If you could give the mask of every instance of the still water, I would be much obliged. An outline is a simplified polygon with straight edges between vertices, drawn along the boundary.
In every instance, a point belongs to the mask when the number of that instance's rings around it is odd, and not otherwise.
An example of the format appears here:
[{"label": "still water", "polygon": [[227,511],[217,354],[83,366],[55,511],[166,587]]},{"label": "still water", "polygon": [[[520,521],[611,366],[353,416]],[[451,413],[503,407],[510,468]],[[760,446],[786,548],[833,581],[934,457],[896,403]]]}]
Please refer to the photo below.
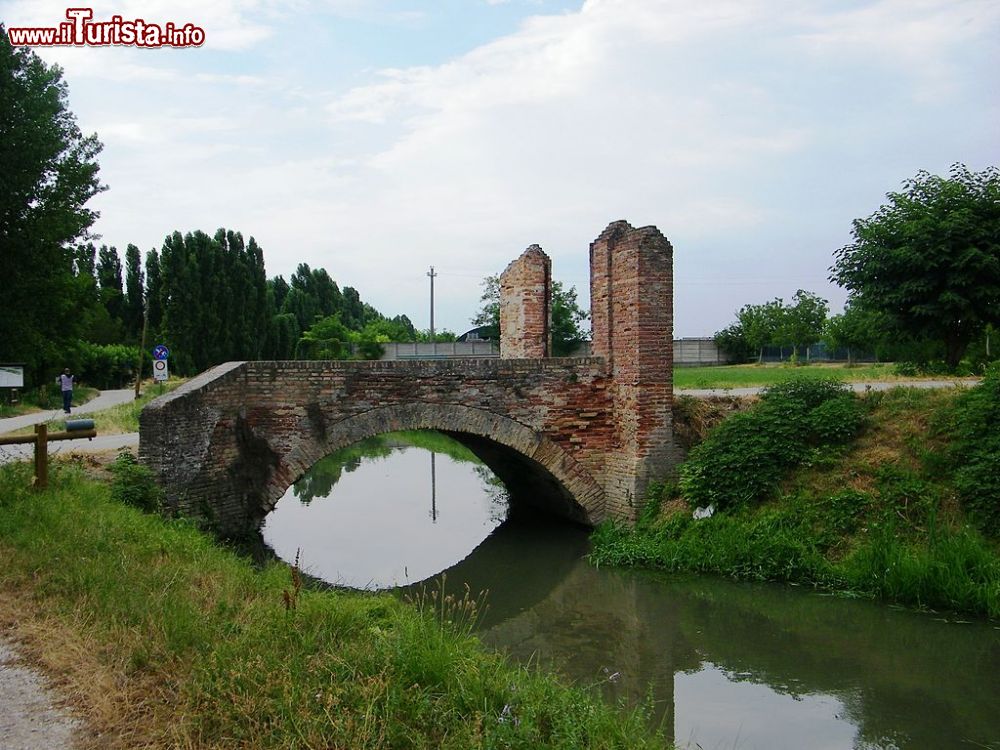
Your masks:
[{"label": "still water", "polygon": [[682,747],[710,749],[1000,748],[1000,629],[995,624],[910,612],[872,603],[828,596],[797,588],[738,583],[703,577],[665,577],[633,571],[595,569],[586,562],[587,530],[556,521],[518,517],[507,521],[507,499],[489,472],[460,448],[435,443],[436,455],[391,437],[359,445],[323,460],[280,501],[263,528],[264,539],[277,555],[292,562],[299,553],[302,569],[328,582],[362,588],[411,586],[445,571],[448,590],[489,591],[479,637],[519,660],[538,660],[578,683],[596,686],[610,700],[637,703],[652,690],[655,716]]}]

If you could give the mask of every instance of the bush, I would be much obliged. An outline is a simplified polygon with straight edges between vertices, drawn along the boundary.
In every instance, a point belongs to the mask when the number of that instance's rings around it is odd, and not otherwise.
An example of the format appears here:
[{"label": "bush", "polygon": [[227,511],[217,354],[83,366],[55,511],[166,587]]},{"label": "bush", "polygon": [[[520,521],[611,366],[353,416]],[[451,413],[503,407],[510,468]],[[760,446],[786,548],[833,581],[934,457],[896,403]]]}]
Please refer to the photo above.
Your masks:
[{"label": "bush", "polygon": [[994,364],[987,369],[982,383],[959,397],[947,428],[952,440],[950,459],[954,472],[954,484],[969,519],[987,535],[1000,537],[1000,428],[1000,365]]},{"label": "bush", "polygon": [[111,492],[114,500],[150,512],[158,511],[161,507],[162,491],[156,483],[151,471],[139,463],[137,458],[129,451],[122,451],[109,468],[114,477]]},{"label": "bush", "polygon": [[840,381],[799,377],[768,388],[758,405],[749,411],[732,416],[711,432],[704,442],[692,450],[687,462],[680,467],[680,487],[685,498],[693,506],[714,505],[717,509],[732,508],[769,498],[790,469],[800,464],[819,447],[845,443],[854,438],[864,426],[863,407]]},{"label": "bush", "polygon": [[118,388],[133,381],[139,353],[138,347],[115,344],[101,345],[79,342],[75,354],[77,364],[76,373],[79,379],[99,389]]}]

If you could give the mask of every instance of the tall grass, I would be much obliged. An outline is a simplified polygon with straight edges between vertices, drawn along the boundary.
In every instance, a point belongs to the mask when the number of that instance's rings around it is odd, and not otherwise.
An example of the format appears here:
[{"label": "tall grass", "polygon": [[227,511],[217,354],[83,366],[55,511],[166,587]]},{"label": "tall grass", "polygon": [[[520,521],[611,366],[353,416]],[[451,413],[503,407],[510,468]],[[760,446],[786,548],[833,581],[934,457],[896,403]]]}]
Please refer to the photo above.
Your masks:
[{"label": "tall grass", "polygon": [[31,492],[23,466],[0,467],[0,620],[15,622],[39,659],[60,675],[101,736],[100,747],[191,748],[661,748],[662,738],[650,736],[644,713],[617,711],[592,694],[562,685],[549,675],[513,666],[501,656],[485,652],[474,638],[441,617],[386,596],[300,590],[292,607],[285,605],[293,579],[286,564],[274,564],[259,573],[248,562],[217,546],[184,521],[165,521],[111,501],[107,487],[67,468],[54,471],[49,491]]}]

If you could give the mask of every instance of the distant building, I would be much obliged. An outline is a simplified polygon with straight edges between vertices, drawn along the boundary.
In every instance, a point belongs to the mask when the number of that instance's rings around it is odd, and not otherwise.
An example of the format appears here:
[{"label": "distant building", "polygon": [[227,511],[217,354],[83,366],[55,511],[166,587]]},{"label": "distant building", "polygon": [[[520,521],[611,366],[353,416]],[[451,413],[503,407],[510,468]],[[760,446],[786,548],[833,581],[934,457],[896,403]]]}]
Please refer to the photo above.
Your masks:
[{"label": "distant building", "polygon": [[498,340],[496,328],[492,324],[481,326],[471,329],[457,338],[456,341],[461,343],[470,342],[488,342]]}]

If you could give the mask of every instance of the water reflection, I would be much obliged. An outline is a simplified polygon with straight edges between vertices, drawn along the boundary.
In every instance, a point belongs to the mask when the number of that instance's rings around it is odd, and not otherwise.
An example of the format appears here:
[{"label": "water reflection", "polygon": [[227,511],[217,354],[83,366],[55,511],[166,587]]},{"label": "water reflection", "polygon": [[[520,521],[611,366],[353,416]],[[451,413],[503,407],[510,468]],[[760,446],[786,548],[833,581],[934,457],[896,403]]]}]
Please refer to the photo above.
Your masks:
[{"label": "water reflection", "polygon": [[462,559],[507,517],[507,499],[488,471],[460,447],[442,436],[442,446],[454,455],[439,455],[402,444],[399,438],[375,438],[320,460],[279,502],[262,527],[263,539],[281,559],[294,560],[298,552],[304,572],[331,583],[358,588],[388,588],[426,579]]},{"label": "water reflection", "polygon": [[[490,590],[480,636],[486,644],[508,651],[515,659],[541,661],[578,683],[595,685],[611,700],[637,704],[652,691],[655,717],[684,746],[708,748],[1000,748],[1000,629],[988,623],[959,624],[874,603],[841,599],[787,587],[741,584],[709,578],[669,578],[627,571],[595,569],[584,560],[588,547],[587,531],[561,522],[522,517],[501,524],[507,505],[498,503],[483,467],[464,463],[465,479],[450,474],[453,459],[381,445],[373,461],[342,459],[342,470],[325,467],[325,478],[299,489],[314,502],[298,503],[294,492],[280,502],[293,509],[281,525],[268,518],[268,537],[284,558],[291,559],[300,545],[308,565],[327,548],[337,551],[334,581],[417,580],[447,567],[448,589]],[[337,485],[332,497],[319,502],[312,489]],[[467,526],[488,538],[474,550]],[[328,511],[330,516],[298,515],[303,507]],[[418,571],[413,567],[414,549],[429,562]]]},{"label": "water reflection", "polygon": [[[651,688],[656,701],[654,715],[680,742],[707,748],[897,748],[1000,747],[1000,629],[985,623],[956,624],[870,602],[846,600],[788,587],[744,584],[709,578],[670,578],[628,571],[598,570],[586,563],[577,532],[517,534],[509,523],[497,530],[474,554],[447,573],[449,587],[465,580],[473,589],[490,588],[490,605],[481,636],[485,643],[508,650],[517,660],[538,659],[578,682],[597,685],[609,700],[639,704]],[[516,601],[535,544],[547,538],[546,560],[564,557],[557,574],[551,563],[538,565],[538,589],[529,583],[525,602]]]}]

